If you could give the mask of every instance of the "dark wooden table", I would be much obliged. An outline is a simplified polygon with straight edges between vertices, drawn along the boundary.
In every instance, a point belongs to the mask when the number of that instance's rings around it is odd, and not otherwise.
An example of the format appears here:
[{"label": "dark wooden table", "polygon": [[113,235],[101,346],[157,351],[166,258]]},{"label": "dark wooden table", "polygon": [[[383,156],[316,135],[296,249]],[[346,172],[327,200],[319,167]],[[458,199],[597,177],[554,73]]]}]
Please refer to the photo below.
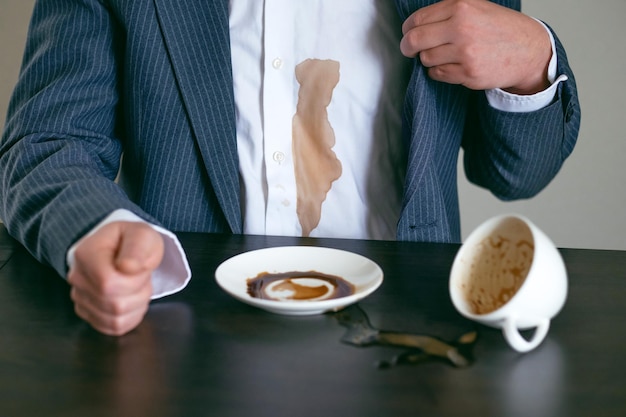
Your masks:
[{"label": "dark wooden table", "polygon": [[[38,264],[0,228],[0,416],[391,416],[626,416],[626,252],[562,249],[569,273],[570,288],[566,306],[553,322],[548,338],[533,352],[519,355],[507,346],[498,330],[474,325],[455,312],[447,293],[448,276],[458,245],[248,236],[180,234],[181,240],[187,251],[194,277],[185,291],[153,303],[141,327],[119,339],[100,335],[74,315],[67,284],[47,268]],[[428,335],[451,341],[468,331],[477,330],[479,336],[473,348],[474,363],[461,369],[437,359],[408,363],[392,362],[408,349],[382,346],[358,347],[342,342],[346,329],[334,314],[304,317],[274,315],[236,301],[221,290],[214,281],[215,267],[226,258],[251,249],[298,244],[325,246],[353,251],[371,258],[383,268],[386,278],[379,290],[357,305],[377,329]]]}]

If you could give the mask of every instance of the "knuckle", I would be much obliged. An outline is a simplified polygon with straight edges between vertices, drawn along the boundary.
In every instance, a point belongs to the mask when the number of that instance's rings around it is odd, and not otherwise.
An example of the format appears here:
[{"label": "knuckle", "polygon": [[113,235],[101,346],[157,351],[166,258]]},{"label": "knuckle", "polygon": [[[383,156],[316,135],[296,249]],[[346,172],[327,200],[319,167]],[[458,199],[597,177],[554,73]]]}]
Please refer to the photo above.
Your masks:
[{"label": "knuckle", "polygon": [[77,302],[75,302],[74,305],[74,311],[76,315],[82,319],[87,321],[89,317],[89,316],[86,310]]},{"label": "knuckle", "polygon": [[464,71],[465,77],[469,79],[470,80],[476,80],[480,78],[481,78],[482,73],[482,69],[478,66],[470,64],[465,66]]},{"label": "knuckle", "polygon": [[156,237],[161,235],[147,224],[143,223],[132,223],[130,231],[132,233],[133,237],[137,241],[144,241],[142,242],[152,241]]},{"label": "knuckle", "polygon": [[428,69],[428,73],[430,77],[430,78],[440,81],[444,79],[444,72],[442,68],[440,67],[432,67]]},{"label": "knuckle", "polygon": [[90,253],[92,250],[90,247],[90,242],[91,242],[89,238],[86,238],[77,245],[74,254],[75,260],[78,262],[83,259],[87,259],[89,257]]},{"label": "knuckle", "polygon": [[410,16],[410,20],[413,27],[419,26],[423,24],[425,18],[424,17],[422,12],[421,14],[418,10],[418,12],[414,13]]},{"label": "knuckle", "polygon": [[129,227],[133,234],[138,237],[145,237],[150,235],[155,231],[149,226],[141,222],[132,222]]},{"label": "knuckle", "polygon": [[113,299],[108,302],[107,308],[108,312],[114,316],[114,317],[118,317],[122,316],[127,312],[128,308],[127,304],[124,300],[120,299]]},{"label": "knuckle", "polygon": [[108,280],[103,279],[99,279],[94,281],[94,287],[97,294],[102,295],[106,295],[110,293],[112,285],[110,284]]},{"label": "knuckle", "polygon": [[132,326],[128,322],[128,320],[123,317],[114,317],[109,324],[108,328],[111,335],[120,336],[126,333],[132,329]]},{"label": "knuckle", "polygon": [[105,297],[110,297],[118,293],[119,291],[118,287],[117,280],[113,279],[109,279],[105,277],[101,277],[95,280],[95,286],[97,291],[100,296]]},{"label": "knuckle", "polygon": [[471,0],[454,0],[452,6],[455,13],[462,15],[468,13],[472,7]]},{"label": "knuckle", "polygon": [[433,66],[433,62],[431,58],[431,54],[427,51],[421,51],[419,55],[420,60],[423,66],[424,66],[428,68]]},{"label": "knuckle", "polygon": [[459,55],[460,59],[459,60],[462,64],[463,70],[466,76],[472,78],[477,77],[483,72],[483,67],[476,57],[479,56],[480,52],[476,46],[468,45],[460,50]]},{"label": "knuckle", "polygon": [[109,324],[108,328],[109,333],[116,336],[120,336],[125,334],[136,328],[140,323],[143,318],[143,314],[133,314],[131,315],[117,316],[112,318]]},{"label": "knuckle", "polygon": [[67,280],[68,283],[73,286],[78,280],[79,278],[79,274],[76,267],[72,267],[74,268],[69,269],[66,276]]},{"label": "knuckle", "polygon": [[70,298],[75,304],[77,308],[78,306],[79,296],[77,287],[74,287],[74,286],[70,288]]},{"label": "knuckle", "polygon": [[112,316],[108,316],[103,318],[100,320],[93,320],[91,321],[87,320],[96,330],[104,334],[112,336],[120,336],[126,333],[132,329],[129,325],[128,320],[124,317]]}]

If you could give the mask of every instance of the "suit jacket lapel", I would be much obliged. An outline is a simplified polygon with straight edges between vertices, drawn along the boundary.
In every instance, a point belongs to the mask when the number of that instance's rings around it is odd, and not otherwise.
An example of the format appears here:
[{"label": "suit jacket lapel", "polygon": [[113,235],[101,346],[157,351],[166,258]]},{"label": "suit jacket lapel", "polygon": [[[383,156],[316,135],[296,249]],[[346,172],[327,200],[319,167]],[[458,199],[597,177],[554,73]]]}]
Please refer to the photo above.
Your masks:
[{"label": "suit jacket lapel", "polygon": [[[433,105],[437,100],[433,95],[433,91],[429,86],[430,82],[424,68],[417,57],[414,61],[413,70],[407,90],[405,107],[403,118],[404,130],[404,139],[407,143],[408,151],[408,160],[407,173],[405,181],[405,192],[404,201],[405,207],[409,200],[414,197],[425,172],[432,147],[435,142],[431,136],[435,132],[432,128],[436,118]],[[396,5],[402,21],[406,20],[410,15],[419,8],[435,1],[427,0],[396,0]]]},{"label": "suit jacket lapel", "polygon": [[193,132],[217,197],[226,218],[233,232],[238,233],[242,231],[242,225],[239,194],[238,160],[236,142],[235,108],[234,103],[228,19],[228,0],[154,0],[160,25]]},{"label": "suit jacket lapel", "polygon": [[[404,136],[408,149],[408,160],[404,191],[404,207],[399,226],[399,237],[420,240],[433,240],[431,228],[439,224],[446,223],[446,209],[438,181],[438,171],[445,170],[447,166],[442,168],[441,164],[456,164],[459,143],[452,143],[453,138],[460,138],[464,117],[457,117],[463,114],[463,101],[466,93],[459,94],[461,87],[434,81],[428,75],[420,60],[416,58],[407,91],[403,117]],[[404,20],[417,9],[437,2],[437,0],[395,0],[400,18]],[[439,146],[443,140],[447,142],[445,146]],[[442,149],[445,155],[438,154]]]}]

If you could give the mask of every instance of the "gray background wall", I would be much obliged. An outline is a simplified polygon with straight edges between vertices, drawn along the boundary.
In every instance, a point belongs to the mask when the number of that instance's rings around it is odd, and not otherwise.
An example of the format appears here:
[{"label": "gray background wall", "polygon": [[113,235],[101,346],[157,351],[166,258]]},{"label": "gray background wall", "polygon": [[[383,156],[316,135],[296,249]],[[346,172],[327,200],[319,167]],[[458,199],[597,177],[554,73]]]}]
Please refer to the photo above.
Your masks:
[{"label": "gray background wall", "polygon": [[[624,80],[626,76],[626,26],[621,23],[626,16],[626,2],[622,0],[605,0],[598,2],[583,0],[527,0],[522,2],[524,12],[547,22],[553,27],[565,45],[578,82],[582,111],[582,125],[578,145],[558,176],[540,195],[530,200],[510,203],[500,202],[487,192],[468,183],[463,174],[459,175],[463,236],[489,217],[506,212],[518,212],[530,218],[551,237],[559,247],[564,247],[626,250],[626,126],[622,121],[626,119],[626,95]],[[4,124],[4,117],[11,91],[17,79],[29,19],[34,0],[0,0],[0,131]]]}]

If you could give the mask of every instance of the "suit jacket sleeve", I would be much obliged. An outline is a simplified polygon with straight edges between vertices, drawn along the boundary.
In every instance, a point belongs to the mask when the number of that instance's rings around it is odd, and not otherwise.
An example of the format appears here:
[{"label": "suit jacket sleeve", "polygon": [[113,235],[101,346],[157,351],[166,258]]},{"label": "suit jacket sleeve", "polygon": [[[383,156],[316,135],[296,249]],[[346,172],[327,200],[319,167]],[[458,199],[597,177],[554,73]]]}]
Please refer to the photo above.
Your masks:
[{"label": "suit jacket sleeve", "polygon": [[537,111],[525,113],[513,113],[498,111],[488,104],[483,92],[473,92],[463,142],[465,171],[470,181],[489,190],[500,199],[509,200],[532,197],[542,190],[557,174],[566,158],[571,154],[577,140],[580,124],[580,110],[574,74],[568,63],[566,53],[559,39],[554,34],[557,51],[557,75],[566,74],[569,80],[560,83],[554,101],[548,106]]},{"label": "suit jacket sleeve", "polygon": [[10,103],[6,127],[0,146],[0,215],[9,230],[37,259],[51,265],[62,275],[66,273],[65,254],[69,246],[109,213],[118,208],[125,208],[152,222],[158,223],[132,203],[114,181],[119,169],[123,146],[117,136],[119,89],[119,53],[114,46],[121,33],[101,2],[93,0],[71,1],[52,0],[36,2],[29,32],[21,75]]}]

